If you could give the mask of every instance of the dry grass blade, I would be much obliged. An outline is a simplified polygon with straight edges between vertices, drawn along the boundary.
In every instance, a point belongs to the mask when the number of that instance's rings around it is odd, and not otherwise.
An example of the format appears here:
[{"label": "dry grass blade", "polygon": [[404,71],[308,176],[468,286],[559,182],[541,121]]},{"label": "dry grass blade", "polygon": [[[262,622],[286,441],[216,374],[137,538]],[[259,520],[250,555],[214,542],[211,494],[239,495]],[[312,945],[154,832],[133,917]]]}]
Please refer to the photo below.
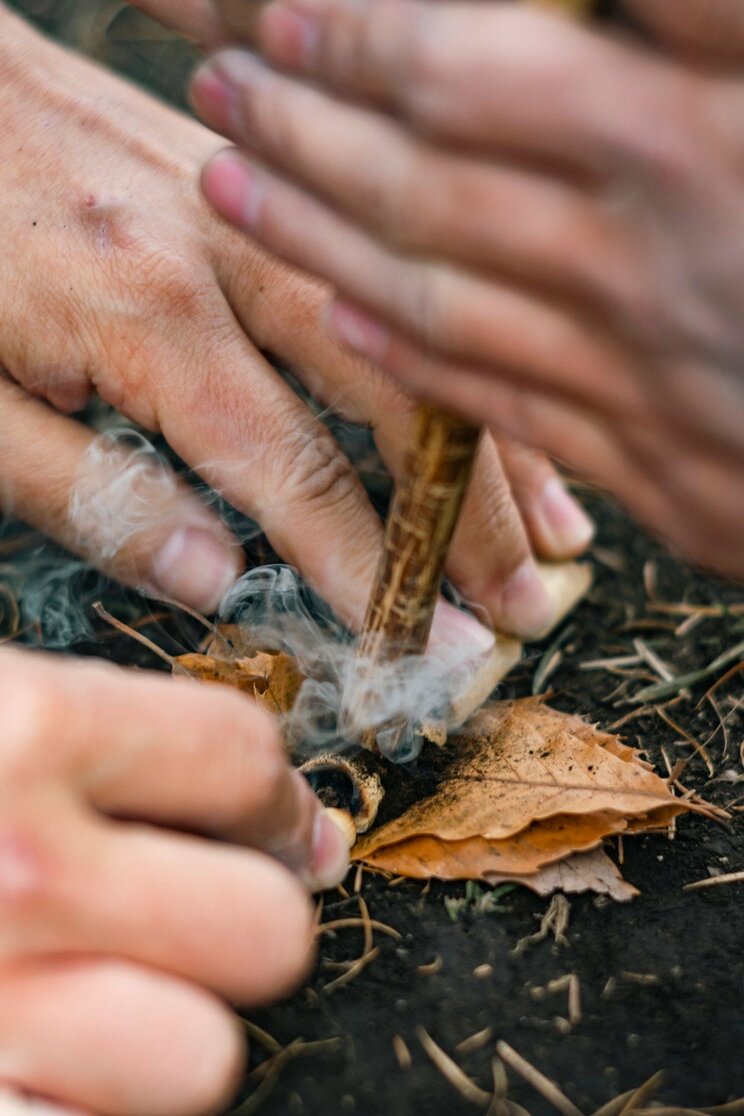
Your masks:
[{"label": "dry grass blade", "polygon": [[316,927],[315,934],[320,935],[343,929],[360,928],[364,931],[368,926],[398,941],[403,938],[397,930],[390,926],[373,919],[355,918],[348,918],[320,924]]},{"label": "dry grass blade", "polygon": [[631,1089],[625,1093],[613,1099],[594,1112],[591,1116],[619,1116],[623,1111],[628,1100],[632,1098],[636,1090]]},{"label": "dry grass blade", "polygon": [[683,728],[667,713],[663,707],[658,706],[656,710],[659,716],[676,732],[693,747],[705,764],[711,777],[715,774],[715,769],[708,753],[705,747],[693,737]]},{"label": "dry grass blade", "polygon": [[663,1081],[663,1073],[658,1072],[636,1089],[620,1111],[620,1116],[630,1116],[631,1113],[635,1113],[639,1106],[644,1104],[653,1097],[660,1087]]},{"label": "dry grass blade", "polygon": [[644,704],[673,696],[690,687],[718,673],[718,671],[728,667],[730,663],[740,660],[744,657],[744,640],[720,655],[707,666],[699,670],[678,676],[669,682],[662,682],[646,687],[634,695],[631,700],[635,704]]},{"label": "dry grass blade", "polygon": [[464,1039],[455,1048],[455,1053],[460,1057],[466,1057],[470,1054],[479,1050],[491,1042],[493,1035],[493,1030],[490,1026]]},{"label": "dry grass blade", "polygon": [[561,1091],[554,1083],[533,1066],[504,1041],[499,1041],[496,1048],[498,1054],[502,1061],[517,1073],[540,1094],[553,1105],[562,1116],[583,1116],[580,1110]]},{"label": "dry grass blade", "polygon": [[281,1044],[270,1034],[266,1031],[250,1021],[243,1018],[242,1022],[249,1038],[257,1042],[272,1055],[280,1053],[282,1049]]},{"label": "dry grass blade", "polygon": [[408,1046],[402,1036],[396,1034],[392,1040],[393,1049],[399,1066],[403,1072],[411,1069],[413,1062],[412,1057]]},{"label": "dry grass blade", "polygon": [[324,986],[322,991],[327,994],[331,994],[336,990],[350,983],[360,975],[379,955],[380,951],[379,947],[375,947],[360,957],[355,961],[351,962],[345,972]]},{"label": "dry grass blade", "polygon": [[715,886],[744,882],[744,871],[738,871],[733,873],[702,879],[691,883],[684,886],[682,890],[686,892],[698,890]]},{"label": "dry grass blade", "polygon": [[464,1072],[436,1043],[422,1026],[418,1026],[416,1032],[423,1049],[435,1066],[445,1078],[462,1097],[471,1103],[483,1108],[490,1106],[492,1098],[490,1094],[479,1087]]},{"label": "dry grass blade", "polygon": [[307,1043],[301,1038],[294,1040],[288,1046],[283,1048],[259,1069],[266,1069],[260,1084],[252,1094],[236,1108],[231,1111],[230,1116],[250,1116],[259,1111],[275,1087],[285,1067],[298,1057],[307,1056],[313,1057],[320,1054],[336,1052],[341,1049],[344,1041],[339,1037]]}]

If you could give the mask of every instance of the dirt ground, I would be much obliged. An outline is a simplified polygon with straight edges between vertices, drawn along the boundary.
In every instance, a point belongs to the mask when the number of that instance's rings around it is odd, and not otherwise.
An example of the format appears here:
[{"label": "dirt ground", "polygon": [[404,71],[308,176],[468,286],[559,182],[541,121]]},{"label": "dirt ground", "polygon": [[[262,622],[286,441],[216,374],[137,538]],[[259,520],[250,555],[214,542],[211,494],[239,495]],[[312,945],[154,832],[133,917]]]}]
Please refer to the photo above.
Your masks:
[{"label": "dirt ground", "polygon": [[[744,1095],[744,882],[684,893],[684,884],[744,870],[744,674],[735,672],[744,652],[685,690],[645,709],[631,703],[635,692],[658,677],[644,664],[620,670],[584,669],[593,660],[634,653],[639,638],[678,676],[701,669],[744,640],[744,597],[741,592],[684,568],[647,539],[609,502],[588,491],[585,500],[601,525],[594,555],[596,581],[589,598],[547,647],[534,647],[501,689],[499,697],[530,695],[537,672],[550,664],[549,685],[557,707],[578,712],[605,728],[618,724],[627,743],[645,749],[662,774],[679,759],[689,760],[680,782],[732,812],[727,826],[694,817],[681,819],[673,842],[661,837],[631,838],[609,850],[642,895],[626,906],[591,897],[572,898],[565,947],[549,939],[514,955],[515,943],[535,930],[549,903],[520,888],[501,898],[496,912],[478,914],[472,903],[454,920],[444,900],[464,896],[464,885],[391,884],[365,873],[360,892],[374,918],[397,930],[400,940],[375,932],[379,956],[350,983],[329,993],[323,988],[340,973],[332,964],[361,955],[364,937],[358,927],[322,936],[318,967],[307,987],[287,1002],[250,1018],[270,1035],[252,1040],[251,1070],[238,1111],[273,1116],[464,1114],[478,1111],[442,1074],[421,1046],[420,1027],[482,1088],[491,1092],[495,1042],[503,1039],[586,1114],[662,1069],[665,1076],[653,1099],[674,1106],[719,1105]],[[191,56],[176,43],[153,32],[120,2],[26,0],[24,5],[45,27],[147,80],[158,78],[160,92],[178,99]],[[509,1097],[535,1116],[574,1111],[556,1106],[509,1069]],[[346,892],[324,896],[323,920],[359,917],[353,871]],[[81,649],[158,667],[125,642],[106,636]],[[566,987],[546,988],[567,974],[577,974],[581,1017],[569,1025]],[[106,601],[132,615],[146,606],[112,589]],[[488,1028],[479,1048],[456,1052],[459,1043]],[[689,611],[670,614],[659,603],[689,604]],[[725,677],[713,694],[707,688]]]}]

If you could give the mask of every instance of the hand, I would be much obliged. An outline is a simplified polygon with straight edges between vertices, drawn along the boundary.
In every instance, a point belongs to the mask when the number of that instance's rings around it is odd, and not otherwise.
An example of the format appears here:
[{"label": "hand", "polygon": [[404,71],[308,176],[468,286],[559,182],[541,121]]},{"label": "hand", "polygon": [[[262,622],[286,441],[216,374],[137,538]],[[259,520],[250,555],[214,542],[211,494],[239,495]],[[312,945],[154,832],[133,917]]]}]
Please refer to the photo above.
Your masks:
[{"label": "hand", "polygon": [[[0,205],[3,251],[0,261],[0,364],[9,375],[0,379],[0,475],[5,506],[125,581],[212,611],[241,569],[236,542],[184,487],[137,455],[130,461],[93,443],[90,431],[62,413],[80,408],[92,390],[140,424],[162,432],[175,450],[234,505],[260,522],[280,555],[301,570],[351,627],[361,625],[381,546],[381,525],[356,475],[334,439],[260,354],[268,349],[295,370],[323,403],[355,422],[373,425],[378,446],[394,474],[401,471],[412,404],[408,397],[329,338],[318,320],[328,289],[281,263],[220,221],[198,194],[198,167],[217,151],[221,140],[201,126],[36,36],[0,6],[0,121],[7,153],[0,163]],[[503,460],[522,512],[514,504],[495,445],[486,443],[472,494],[449,570],[464,595],[479,602],[502,627],[526,636],[543,627],[553,611],[536,577],[531,548],[550,559],[581,552],[592,534],[588,521],[545,460],[506,446]]]},{"label": "hand", "polygon": [[[292,76],[275,73],[243,50],[220,52],[195,80],[194,101],[205,120],[251,152],[219,154],[203,176],[206,194],[221,213],[283,257],[334,282],[342,297],[327,312],[332,332],[411,388],[567,461],[616,493],[650,528],[688,556],[732,576],[744,575],[744,517],[739,514],[744,467],[744,263],[738,246],[744,235],[743,81],[725,71],[705,72],[528,6],[341,0],[277,0],[263,11],[258,44],[270,60]],[[646,1],[645,12],[660,34],[682,33],[681,9],[691,12],[699,0]]]},{"label": "hand", "polygon": [[28,652],[0,651],[0,704],[3,710],[3,743],[0,764],[0,1082],[104,1116],[168,1116],[206,1112],[227,1101],[242,1062],[240,1035],[220,998],[251,1005],[289,993],[306,973],[312,958],[312,914],[305,887],[331,887],[344,876],[349,861],[345,839],[324,812],[302,776],[287,764],[275,722],[250,700],[226,688],[126,671],[91,661],[58,661]]}]

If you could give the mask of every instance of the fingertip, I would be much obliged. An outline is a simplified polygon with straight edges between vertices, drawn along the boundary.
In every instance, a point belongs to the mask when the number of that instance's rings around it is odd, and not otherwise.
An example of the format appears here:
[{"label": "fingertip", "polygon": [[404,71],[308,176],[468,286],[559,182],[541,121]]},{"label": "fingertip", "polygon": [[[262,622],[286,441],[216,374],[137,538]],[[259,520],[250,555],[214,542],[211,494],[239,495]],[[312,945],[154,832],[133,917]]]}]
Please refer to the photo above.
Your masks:
[{"label": "fingertip", "polygon": [[152,587],[162,595],[176,599],[207,614],[216,612],[226,594],[238,578],[243,567],[243,556],[236,542],[231,545],[229,541],[204,527],[178,527],[167,539],[152,559]]},{"label": "fingertip", "polygon": [[555,560],[571,558],[584,553],[593,540],[595,531],[594,523],[558,477],[552,476],[537,495],[531,510],[530,521],[530,532],[537,548],[543,557]]}]

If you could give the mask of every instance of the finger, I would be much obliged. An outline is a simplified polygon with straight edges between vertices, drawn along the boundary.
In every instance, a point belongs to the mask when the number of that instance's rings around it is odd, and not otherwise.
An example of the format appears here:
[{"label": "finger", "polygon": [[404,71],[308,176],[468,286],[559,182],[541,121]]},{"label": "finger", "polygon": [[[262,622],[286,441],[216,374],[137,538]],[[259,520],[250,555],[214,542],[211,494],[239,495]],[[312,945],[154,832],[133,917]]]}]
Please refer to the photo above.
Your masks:
[{"label": "finger", "polygon": [[[322,205],[232,150],[217,156],[203,174],[206,195],[224,216],[240,227],[246,228],[274,253],[302,267],[320,273],[344,293],[366,305],[435,352],[460,360],[501,364],[529,375],[537,386],[558,387],[615,413],[634,413],[645,404],[634,379],[627,374],[627,355],[592,322],[583,321],[541,295],[520,289],[512,283],[465,272],[448,263],[395,255]],[[598,378],[595,370],[601,361],[604,376]],[[374,351],[365,355],[376,360]]]},{"label": "finger", "polygon": [[[42,954],[111,955],[126,958],[193,981],[234,1002],[256,1007],[291,993],[309,971],[313,955],[313,912],[306,889],[291,872],[265,854],[135,823],[113,822],[82,812],[79,807],[57,805],[54,811],[56,832],[38,816],[24,838],[24,864],[34,864],[36,876],[12,877],[13,901],[5,906],[12,915],[0,930],[0,943],[5,959]],[[15,821],[16,845],[21,822]]]},{"label": "finger", "polygon": [[[616,423],[609,421],[596,409],[583,407],[559,391],[533,390],[528,381],[497,365],[484,368],[452,364],[424,352],[401,334],[391,333],[358,309],[345,304],[336,304],[327,317],[329,328],[358,352],[374,356],[383,369],[416,394],[436,401],[447,409],[488,425],[497,435],[541,450],[604,483],[610,482],[613,492],[629,474],[630,465],[615,435]],[[633,473],[633,483],[642,485],[643,475]]]},{"label": "finger", "polygon": [[[64,1105],[73,1105],[100,1116],[204,1116],[226,1107],[236,1088],[245,1056],[237,1022],[219,1002],[197,987],[125,962],[101,959],[41,959],[3,969],[1,977],[5,1009],[0,1015],[0,1079]],[[32,1106],[25,1112],[47,1116],[46,1108]]]},{"label": "finger", "polygon": [[594,534],[593,524],[581,506],[571,494],[552,464],[543,454],[507,439],[501,439],[498,444],[499,451],[508,480],[525,522],[530,539],[539,557],[547,560],[558,561],[578,556],[586,550]]},{"label": "finger", "polygon": [[[21,732],[28,719],[28,705],[35,710],[36,738],[58,740],[53,758],[39,750],[40,777],[49,777],[54,769],[66,780],[72,777],[88,803],[105,813],[201,831],[265,850],[296,871],[311,888],[334,887],[344,876],[348,866],[348,847],[336,826],[328,818],[304,778],[289,765],[275,720],[244,695],[220,687],[127,672],[97,662],[64,664],[38,657],[18,653],[5,656],[1,687],[9,731]],[[59,725],[60,709],[69,711],[63,727]]]},{"label": "finger", "polygon": [[390,246],[409,251],[432,253],[491,268],[502,268],[538,283],[581,292],[595,299],[614,263],[625,249],[615,234],[616,226],[577,189],[524,170],[442,151],[405,131],[396,121],[356,106],[348,106],[321,92],[274,73],[247,52],[229,49],[214,56],[196,76],[192,89],[194,104],[207,124],[258,154],[261,159],[333,205]]},{"label": "finger", "polygon": [[88,428],[31,398],[18,386],[0,375],[0,502],[3,512],[19,517],[117,579],[138,588],[179,599],[206,612],[213,612],[242,569],[242,554],[237,543],[217,517],[207,510],[136,435],[119,444],[115,437],[96,437]]},{"label": "finger", "polygon": [[678,50],[688,57],[714,65],[734,65],[739,69],[744,55],[744,12],[740,0],[624,0],[624,6],[637,17],[644,26],[651,31],[661,44]]},{"label": "finger", "polygon": [[213,0],[132,0],[132,6],[138,8],[159,22],[200,43],[207,44],[216,42],[220,38],[221,25]]},{"label": "finger", "polygon": [[259,45],[272,62],[349,94],[373,98],[428,133],[486,147],[490,151],[509,151],[595,173],[647,159],[662,134],[667,145],[672,137],[664,123],[685,81],[673,67],[554,14],[530,9],[530,5],[431,4],[409,0],[386,0],[375,4],[343,0],[274,0],[261,15]]},{"label": "finger", "polygon": [[15,1089],[0,1089],[0,1116],[86,1116],[82,1110],[77,1108],[73,1109],[68,1106],[63,1108],[57,1105],[27,1094],[23,1095]]},{"label": "finger", "polygon": [[[217,491],[241,511],[259,522],[274,548],[288,564],[296,566],[347,625],[360,629],[381,549],[382,527],[352,466],[325,427],[250,343],[220,292],[219,306],[207,305],[192,315],[193,331],[186,340],[169,340],[158,354],[159,372],[151,387],[159,426],[171,447]],[[192,336],[218,337],[218,343],[194,352]],[[254,286],[261,287],[262,278],[254,276]]]}]

